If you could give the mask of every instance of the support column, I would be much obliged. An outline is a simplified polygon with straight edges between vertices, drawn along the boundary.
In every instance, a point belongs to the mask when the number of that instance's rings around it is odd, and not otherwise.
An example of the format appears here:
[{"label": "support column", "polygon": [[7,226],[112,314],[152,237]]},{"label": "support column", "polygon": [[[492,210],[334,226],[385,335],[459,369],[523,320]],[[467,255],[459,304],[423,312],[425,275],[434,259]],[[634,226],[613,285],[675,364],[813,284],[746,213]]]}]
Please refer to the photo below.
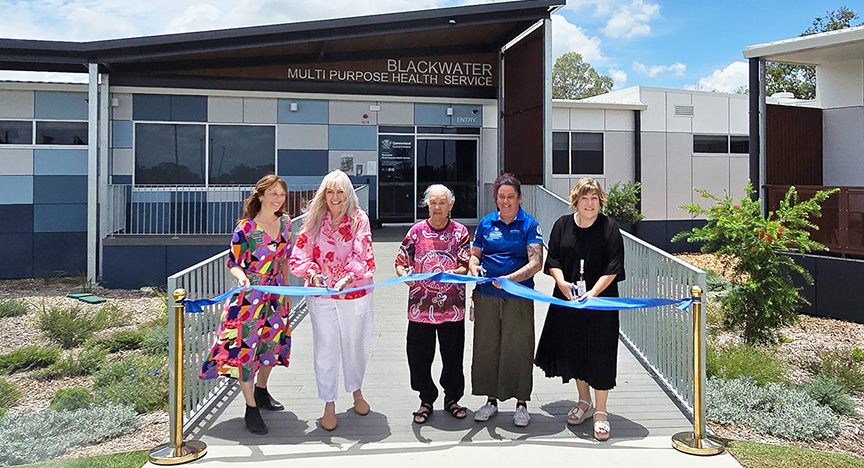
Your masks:
[{"label": "support column", "polygon": [[98,64],[89,62],[88,67],[89,74],[88,81],[88,166],[87,217],[87,280],[92,284],[96,282],[97,278],[98,225],[98,131]]}]

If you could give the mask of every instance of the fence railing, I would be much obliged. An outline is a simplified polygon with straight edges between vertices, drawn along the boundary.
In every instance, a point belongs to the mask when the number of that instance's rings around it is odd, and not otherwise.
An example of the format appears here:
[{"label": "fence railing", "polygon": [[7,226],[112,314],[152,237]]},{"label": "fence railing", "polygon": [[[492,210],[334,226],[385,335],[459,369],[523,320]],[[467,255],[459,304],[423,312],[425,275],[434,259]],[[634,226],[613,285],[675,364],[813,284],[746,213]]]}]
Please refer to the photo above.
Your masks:
[{"label": "fence railing", "polygon": [[[820,228],[810,232],[812,239],[825,245],[833,253],[845,255],[864,255],[864,187],[841,186],[839,192],[832,195],[822,203],[821,216],[810,220]],[[785,197],[790,185],[766,185],[768,211],[773,211],[779,209],[779,202]],[[796,186],[796,190],[803,201],[811,197],[818,191],[839,188],[836,186]]]},{"label": "fence railing", "polygon": [[[659,308],[631,310],[620,314],[620,329],[622,337],[640,359],[653,370],[665,385],[692,414],[694,393],[693,356],[693,318],[691,309],[682,312],[672,305]],[[706,291],[706,277],[703,271],[623,231],[624,240],[626,280],[619,284],[619,292],[622,297],[679,298],[690,297],[692,285],[698,285]],[[555,222],[562,214],[571,212],[567,201],[542,186],[522,185],[522,207],[537,219],[547,239]]]},{"label": "fence railing", "polygon": [[[203,313],[187,314],[185,319],[184,344],[184,401],[183,427],[186,432],[196,425],[222,393],[230,388],[232,380],[226,379],[202,380],[198,378],[202,363],[208,356],[217,333],[224,304],[215,304],[205,307]],[[223,293],[235,286],[235,281],[231,276],[226,265],[228,249],[167,278],[169,311],[173,310],[173,293],[178,287],[186,290],[188,299],[192,300],[213,297]],[[292,310],[288,319],[293,329],[306,314],[305,297],[291,297]],[[369,186],[363,185],[354,189],[363,210],[368,210]],[[291,219],[292,243],[302,227],[306,214]],[[176,337],[172,335],[170,339],[169,352],[169,362],[173,362],[175,349]],[[302,279],[290,275],[287,284],[294,286],[302,285]],[[174,330],[174,314],[169,314],[169,330]],[[177,415],[172,414],[173,405],[169,405],[169,416],[172,422],[176,420]],[[175,397],[172,388],[168,397],[173,401]]]},{"label": "fence railing", "polygon": [[[244,201],[255,187],[241,185],[207,186],[119,185],[108,185],[106,201],[108,208],[100,230],[102,238],[129,235],[221,235],[230,234],[238,218],[242,215]],[[298,216],[317,189],[317,184],[289,184],[288,211],[291,216]],[[357,192],[363,206],[368,212],[369,186]]]}]

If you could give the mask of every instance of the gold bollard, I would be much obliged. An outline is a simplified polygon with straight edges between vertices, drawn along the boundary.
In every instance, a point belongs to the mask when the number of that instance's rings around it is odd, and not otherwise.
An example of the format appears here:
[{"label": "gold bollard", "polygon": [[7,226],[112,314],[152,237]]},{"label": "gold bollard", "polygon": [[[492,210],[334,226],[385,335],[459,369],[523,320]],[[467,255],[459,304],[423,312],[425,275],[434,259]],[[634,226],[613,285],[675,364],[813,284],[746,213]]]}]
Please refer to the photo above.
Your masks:
[{"label": "gold bollard", "polygon": [[186,290],[179,288],[173,292],[174,306],[174,327],[175,345],[173,351],[173,371],[170,375],[170,388],[172,392],[172,397],[170,401],[169,415],[172,416],[170,430],[170,442],[151,449],[149,456],[150,462],[157,465],[172,465],[181,464],[201,458],[206,454],[207,447],[204,442],[195,440],[183,442],[184,364],[183,360],[184,350],[184,323]]},{"label": "gold bollard", "polygon": [[694,397],[693,420],[694,430],[674,434],[672,438],[672,444],[675,449],[689,454],[700,455],[712,455],[722,453],[725,449],[725,441],[721,438],[708,434],[703,434],[704,423],[702,419],[704,391],[703,384],[704,376],[702,371],[703,367],[702,359],[704,348],[702,329],[702,289],[698,286],[692,286],[693,304],[693,347],[694,357],[693,361],[694,369]]}]

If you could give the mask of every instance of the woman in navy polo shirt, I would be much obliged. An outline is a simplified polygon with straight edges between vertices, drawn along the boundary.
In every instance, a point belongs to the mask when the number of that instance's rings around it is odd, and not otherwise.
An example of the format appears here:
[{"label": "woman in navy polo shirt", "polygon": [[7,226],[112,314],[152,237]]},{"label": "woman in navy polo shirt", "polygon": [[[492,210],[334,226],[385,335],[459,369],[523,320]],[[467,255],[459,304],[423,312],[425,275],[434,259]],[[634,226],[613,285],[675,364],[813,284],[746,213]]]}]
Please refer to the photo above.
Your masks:
[{"label": "woman in navy polo shirt", "polygon": [[[495,282],[478,285],[473,294],[475,324],[474,329],[474,349],[472,363],[472,394],[488,396],[487,402],[475,412],[474,421],[486,421],[497,413],[497,401],[516,397],[517,403],[513,418],[515,426],[524,427],[530,423],[526,402],[530,397],[533,383],[534,322],[532,301],[510,295]],[[542,234],[538,222],[521,208],[521,184],[513,174],[505,173],[497,178],[493,185],[493,193],[498,210],[484,217],[477,227],[468,268],[472,274],[491,277],[503,277],[533,288],[533,276],[541,269],[543,257]]]}]

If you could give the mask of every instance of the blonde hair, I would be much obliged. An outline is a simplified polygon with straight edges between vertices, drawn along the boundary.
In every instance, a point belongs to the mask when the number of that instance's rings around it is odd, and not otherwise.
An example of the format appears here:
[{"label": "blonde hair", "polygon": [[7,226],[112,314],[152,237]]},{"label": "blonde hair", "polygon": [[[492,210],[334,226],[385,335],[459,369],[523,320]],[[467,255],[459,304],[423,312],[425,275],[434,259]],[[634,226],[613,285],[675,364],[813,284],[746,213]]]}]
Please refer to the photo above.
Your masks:
[{"label": "blonde hair", "polygon": [[263,197],[266,191],[278,184],[286,191],[286,197],[279,211],[275,212],[278,217],[288,213],[287,207],[288,195],[288,188],[286,182],[281,178],[274,174],[268,174],[261,178],[256,184],[255,188],[246,199],[244,203],[244,211],[242,217],[237,221],[241,221],[255,218],[261,209],[261,201],[258,197]]},{"label": "blonde hair", "polygon": [[[344,215],[352,213],[359,208],[359,202],[349,177],[343,172],[337,169],[325,175],[318,189],[304,211],[307,215],[300,233],[307,233],[307,237],[311,239],[316,239],[325,215],[329,209],[327,205],[326,196],[326,192],[328,188],[340,189],[344,192],[346,199],[343,205],[342,210],[339,214],[337,220],[341,220]],[[356,217],[351,217],[351,223],[352,233],[355,229]]]},{"label": "blonde hair", "polygon": [[589,177],[584,177],[579,180],[570,191],[569,198],[569,205],[571,209],[576,210],[577,202],[579,198],[592,192],[596,193],[599,199],[601,209],[606,205],[606,194],[599,182]]}]

